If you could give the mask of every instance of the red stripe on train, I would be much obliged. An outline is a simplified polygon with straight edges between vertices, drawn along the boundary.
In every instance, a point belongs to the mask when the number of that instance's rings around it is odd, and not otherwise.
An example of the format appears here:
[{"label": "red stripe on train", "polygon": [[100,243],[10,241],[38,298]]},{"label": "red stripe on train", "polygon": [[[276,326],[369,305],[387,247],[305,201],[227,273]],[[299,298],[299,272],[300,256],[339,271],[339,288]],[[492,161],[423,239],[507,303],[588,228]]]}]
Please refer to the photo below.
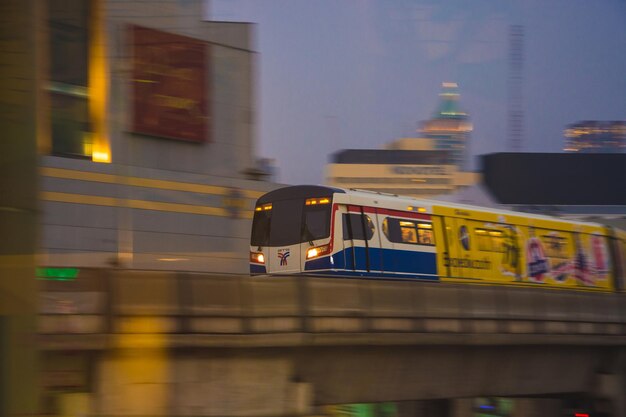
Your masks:
[{"label": "red stripe on train", "polygon": [[[376,213],[381,214],[398,217],[419,219],[426,220],[431,220],[431,215],[427,214],[411,212],[407,211],[395,210],[382,208],[368,207],[363,207],[363,212],[372,214]],[[361,206],[352,205],[348,205],[348,212],[361,213]]]}]

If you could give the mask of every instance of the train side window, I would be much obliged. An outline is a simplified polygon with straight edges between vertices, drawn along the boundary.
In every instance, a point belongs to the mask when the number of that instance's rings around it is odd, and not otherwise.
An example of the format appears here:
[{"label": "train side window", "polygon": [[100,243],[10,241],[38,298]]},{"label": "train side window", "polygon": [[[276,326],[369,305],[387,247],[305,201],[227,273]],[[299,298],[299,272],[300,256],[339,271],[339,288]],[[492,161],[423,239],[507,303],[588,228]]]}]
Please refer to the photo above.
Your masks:
[{"label": "train side window", "polygon": [[383,222],[383,231],[390,242],[394,242],[398,243],[402,242],[402,239],[400,227],[400,223],[399,219],[392,218],[386,217]]},{"label": "train side window", "polygon": [[433,229],[431,223],[421,222],[409,220],[403,220],[395,218],[385,218],[383,222],[383,232],[390,242],[427,245],[435,245]]},{"label": "train side window", "polygon": [[417,235],[416,226],[414,222],[408,221],[400,221],[401,239],[403,243],[410,243],[417,244]]},{"label": "train side window", "polygon": [[491,251],[491,241],[488,234],[487,230],[483,229],[476,229],[474,230],[475,238],[476,242],[478,246],[478,249],[482,251]]},{"label": "train side window", "polygon": [[366,225],[367,229],[366,232],[367,240],[371,240],[373,236],[375,229],[375,228],[374,224],[372,220],[369,216],[365,215]]},{"label": "train side window", "polygon": [[370,240],[373,236],[375,230],[373,222],[369,216],[365,215],[365,221],[366,229],[364,233],[361,217],[361,214],[355,214],[351,213],[342,215],[343,221],[343,240],[366,240]]},{"label": "train side window", "polygon": [[474,229],[474,233],[479,250],[483,251],[492,252],[505,252],[504,237],[504,233],[498,230],[486,229]]},{"label": "train side window", "polygon": [[419,243],[425,245],[435,245],[434,235],[431,223],[418,223],[417,225],[418,229],[418,233]]},{"label": "train side window", "polygon": [[489,233],[490,238],[491,242],[492,251],[501,253],[505,251],[504,242],[504,235],[501,231],[497,230],[490,230]]}]

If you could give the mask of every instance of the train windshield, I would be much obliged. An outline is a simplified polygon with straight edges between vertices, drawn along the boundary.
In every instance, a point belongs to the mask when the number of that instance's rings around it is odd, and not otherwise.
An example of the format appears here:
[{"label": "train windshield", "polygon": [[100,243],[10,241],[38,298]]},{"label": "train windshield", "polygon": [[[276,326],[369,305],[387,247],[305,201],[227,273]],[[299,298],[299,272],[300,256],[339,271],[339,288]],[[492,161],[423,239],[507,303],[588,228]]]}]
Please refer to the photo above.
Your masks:
[{"label": "train windshield", "polygon": [[285,246],[312,241],[328,237],[330,233],[330,226],[331,208],[330,199],[316,199],[315,204],[309,204],[313,199],[293,199],[276,201],[259,206],[255,211],[252,229],[251,246]]}]

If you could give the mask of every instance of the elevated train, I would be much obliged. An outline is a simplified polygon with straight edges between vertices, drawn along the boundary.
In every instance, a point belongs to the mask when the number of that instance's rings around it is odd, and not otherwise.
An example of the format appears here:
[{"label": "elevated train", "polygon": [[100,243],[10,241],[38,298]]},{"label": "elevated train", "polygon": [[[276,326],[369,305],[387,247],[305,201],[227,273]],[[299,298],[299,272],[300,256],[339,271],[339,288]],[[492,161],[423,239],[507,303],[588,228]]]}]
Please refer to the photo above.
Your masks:
[{"label": "elevated train", "polygon": [[255,206],[250,249],[250,272],[254,275],[297,274],[402,279],[578,289],[589,291],[623,291],[626,278],[626,232],[600,224],[571,221],[552,217],[404,197],[361,190],[350,190],[321,186],[291,186],[272,191],[260,197]]}]

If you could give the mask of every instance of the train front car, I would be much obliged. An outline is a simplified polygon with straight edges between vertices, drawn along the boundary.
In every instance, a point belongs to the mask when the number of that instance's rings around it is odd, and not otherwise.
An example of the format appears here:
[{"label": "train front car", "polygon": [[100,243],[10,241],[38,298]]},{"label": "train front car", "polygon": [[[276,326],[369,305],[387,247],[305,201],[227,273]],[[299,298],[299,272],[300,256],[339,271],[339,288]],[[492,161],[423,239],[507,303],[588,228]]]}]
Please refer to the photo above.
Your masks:
[{"label": "train front car", "polygon": [[331,256],[332,248],[333,195],[345,192],[341,189],[319,186],[291,186],[272,191],[260,197],[256,203],[252,227],[250,253],[250,271],[251,275],[266,274],[296,274],[311,269],[310,265],[315,263],[332,264]]}]

